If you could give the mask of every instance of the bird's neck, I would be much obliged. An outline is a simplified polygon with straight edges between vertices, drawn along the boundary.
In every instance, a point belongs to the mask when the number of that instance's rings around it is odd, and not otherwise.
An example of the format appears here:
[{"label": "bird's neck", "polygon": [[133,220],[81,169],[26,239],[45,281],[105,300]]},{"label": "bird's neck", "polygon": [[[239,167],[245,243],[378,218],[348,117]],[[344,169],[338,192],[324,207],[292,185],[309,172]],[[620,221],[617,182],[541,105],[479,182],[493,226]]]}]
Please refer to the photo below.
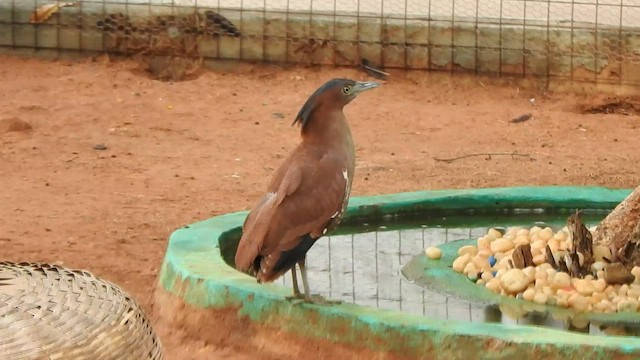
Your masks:
[{"label": "bird's neck", "polygon": [[343,112],[341,108],[328,112],[320,111],[323,118],[319,118],[315,119],[316,115],[313,116],[303,130],[302,135],[303,142],[310,144],[320,144],[323,146],[338,146],[343,148],[348,151],[354,151],[354,146],[351,131]]}]

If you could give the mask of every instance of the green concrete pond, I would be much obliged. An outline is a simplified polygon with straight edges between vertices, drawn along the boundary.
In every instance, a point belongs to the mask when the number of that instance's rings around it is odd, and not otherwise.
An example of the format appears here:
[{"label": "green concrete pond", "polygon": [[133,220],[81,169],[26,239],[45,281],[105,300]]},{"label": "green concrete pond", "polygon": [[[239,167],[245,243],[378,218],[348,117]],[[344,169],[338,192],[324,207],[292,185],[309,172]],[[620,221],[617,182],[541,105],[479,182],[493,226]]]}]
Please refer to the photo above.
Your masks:
[{"label": "green concrete pond", "polygon": [[[274,327],[303,336],[418,358],[440,359],[459,358],[500,359],[514,356],[573,359],[640,358],[640,340],[630,337],[604,335],[603,323],[634,329],[634,322],[621,314],[612,314],[603,320],[604,314],[581,315],[560,313],[515,299],[503,300],[448,268],[458,247],[483,234],[491,227],[546,225],[560,229],[571,210],[588,209],[584,218],[588,226],[596,224],[631,191],[589,187],[522,187],[471,190],[430,191],[352,198],[343,226],[313,246],[308,257],[309,278],[312,291],[344,302],[338,306],[292,305],[283,298],[291,293],[288,275],[273,284],[261,285],[249,276],[238,272],[231,266],[246,212],[227,214],[179,228],[171,236],[160,276],[159,289],[193,306],[213,311],[233,309],[239,319],[247,319],[261,326]],[[444,250],[444,257],[436,263],[423,256],[423,249],[436,244]],[[581,320],[580,326],[567,325],[567,319]]]}]

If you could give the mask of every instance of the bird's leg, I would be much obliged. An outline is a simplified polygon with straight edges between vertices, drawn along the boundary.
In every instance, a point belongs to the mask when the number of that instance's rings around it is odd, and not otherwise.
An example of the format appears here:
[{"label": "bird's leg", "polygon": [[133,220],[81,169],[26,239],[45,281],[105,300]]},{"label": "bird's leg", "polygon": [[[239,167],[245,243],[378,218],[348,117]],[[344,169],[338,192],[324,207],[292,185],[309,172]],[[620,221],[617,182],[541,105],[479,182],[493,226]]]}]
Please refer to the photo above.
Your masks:
[{"label": "bird's leg", "polygon": [[307,278],[306,267],[305,263],[306,259],[304,258],[298,262],[300,269],[304,291],[305,302],[310,303],[321,305],[330,305],[339,304],[342,302],[338,300],[328,300],[323,297],[319,295],[314,295],[310,294],[310,291]]},{"label": "bird's leg", "polygon": [[309,298],[311,294],[310,293],[310,288],[309,288],[307,276],[305,262],[306,262],[306,258],[304,258],[298,262],[299,265],[302,278],[303,287],[304,293],[305,298]]},{"label": "bird's leg", "polygon": [[287,296],[286,299],[289,300],[299,300],[303,298],[302,294],[300,292],[297,279],[296,266],[294,265],[291,270],[290,270],[293,283],[293,295],[291,296]]},{"label": "bird's leg", "polygon": [[296,297],[300,297],[301,295],[298,285],[297,274],[295,264],[294,266],[291,270],[291,273],[293,285],[293,296]]}]

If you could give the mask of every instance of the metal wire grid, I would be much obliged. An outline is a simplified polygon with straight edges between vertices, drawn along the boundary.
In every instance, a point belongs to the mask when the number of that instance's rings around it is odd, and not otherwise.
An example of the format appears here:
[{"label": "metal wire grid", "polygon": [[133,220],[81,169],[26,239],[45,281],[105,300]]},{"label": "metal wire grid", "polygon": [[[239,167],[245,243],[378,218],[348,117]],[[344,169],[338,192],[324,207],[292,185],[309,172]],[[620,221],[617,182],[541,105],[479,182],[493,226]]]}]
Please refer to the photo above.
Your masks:
[{"label": "metal wire grid", "polygon": [[[414,315],[467,322],[496,322],[506,324],[528,324],[596,334],[603,334],[604,329],[600,329],[596,324],[591,324],[585,328],[566,328],[570,325],[545,315],[532,313],[525,317],[515,319],[502,313],[497,307],[480,305],[434,292],[406,280],[400,271],[403,266],[429,246],[435,246],[455,240],[476,238],[487,233],[487,227],[462,228],[432,227],[423,227],[418,229],[380,231],[346,235],[336,235],[321,239],[310,250],[307,257],[308,276],[312,292],[321,294],[330,298],[366,306],[403,312]],[[278,281],[281,285],[291,287],[291,276],[287,274]]]},{"label": "metal wire grid", "polygon": [[[65,7],[42,24],[29,24],[30,13],[51,0],[3,0],[0,4],[0,46],[15,49],[102,51],[190,56],[197,57],[314,64],[355,65],[366,59],[382,67],[528,76],[619,84],[640,84],[640,29],[634,20],[640,18],[640,0],[351,0],[347,1],[329,0],[81,0],[74,7]],[[238,34],[202,15],[206,11],[212,11],[230,21]],[[116,27],[106,30],[96,24],[114,16]]]},{"label": "metal wire grid", "polygon": [[[308,274],[311,291],[336,299],[361,305],[405,312],[418,315],[465,321],[484,321],[484,306],[473,305],[467,302],[432,292],[420,286],[407,281],[401,273],[401,268],[415,256],[423,252],[426,247],[460,239],[467,239],[481,236],[487,232],[487,228],[456,229],[452,228],[420,228],[422,229],[384,231],[345,235],[336,235],[321,239],[310,250],[307,257]],[[283,277],[280,283],[286,286],[291,286],[291,279],[288,275]]]}]

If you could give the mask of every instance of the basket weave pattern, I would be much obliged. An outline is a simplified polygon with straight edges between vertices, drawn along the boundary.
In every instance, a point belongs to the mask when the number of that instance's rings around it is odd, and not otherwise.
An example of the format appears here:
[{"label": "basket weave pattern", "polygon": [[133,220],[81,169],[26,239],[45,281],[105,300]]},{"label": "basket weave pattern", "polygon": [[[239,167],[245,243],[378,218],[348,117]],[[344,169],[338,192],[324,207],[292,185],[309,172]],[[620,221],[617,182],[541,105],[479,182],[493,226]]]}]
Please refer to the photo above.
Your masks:
[{"label": "basket weave pattern", "polygon": [[82,359],[109,360],[113,359],[162,360],[161,344],[148,319],[137,302],[116,285],[98,278],[86,271],[72,270],[50,264],[0,262],[0,359],[67,359],[71,360]]}]

